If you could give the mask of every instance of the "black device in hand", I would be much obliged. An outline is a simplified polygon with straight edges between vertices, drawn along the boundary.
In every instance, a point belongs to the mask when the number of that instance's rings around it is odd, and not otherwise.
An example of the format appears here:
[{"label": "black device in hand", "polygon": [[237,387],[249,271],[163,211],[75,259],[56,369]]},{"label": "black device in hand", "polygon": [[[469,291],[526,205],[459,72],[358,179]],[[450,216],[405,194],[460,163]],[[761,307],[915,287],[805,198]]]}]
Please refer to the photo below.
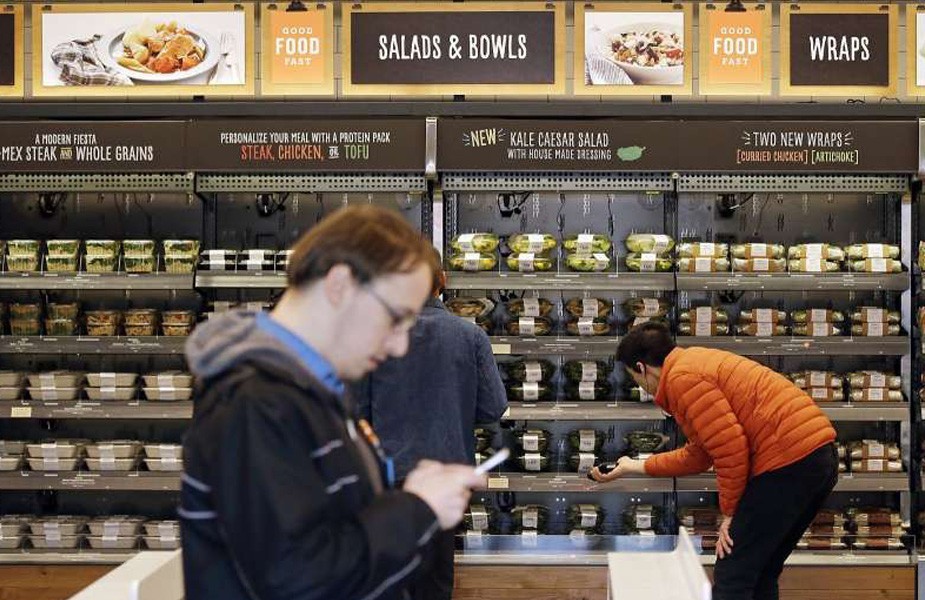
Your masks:
[{"label": "black device in hand", "polygon": [[[617,464],[616,462],[602,462],[595,465],[601,474],[606,474],[612,471],[616,468]],[[593,481],[590,471],[586,476]]]}]

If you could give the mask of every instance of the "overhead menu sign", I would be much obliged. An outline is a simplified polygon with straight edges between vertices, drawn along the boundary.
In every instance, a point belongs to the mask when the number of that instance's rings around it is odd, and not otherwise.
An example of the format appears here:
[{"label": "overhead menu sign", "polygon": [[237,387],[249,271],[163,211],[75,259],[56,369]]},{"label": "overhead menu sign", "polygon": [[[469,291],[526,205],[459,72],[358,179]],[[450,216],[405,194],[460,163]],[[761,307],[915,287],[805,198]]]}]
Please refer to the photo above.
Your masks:
[{"label": "overhead menu sign", "polygon": [[195,121],[190,124],[186,144],[191,149],[188,169],[196,171],[274,172],[287,171],[423,171],[425,162],[425,119],[354,120],[217,120]]},{"label": "overhead menu sign", "polygon": [[771,55],[772,11],[771,6],[748,4],[745,12],[728,12],[720,6],[707,4],[701,6],[699,27],[700,33],[700,59],[699,93],[705,95],[769,95],[771,91]]},{"label": "overhead menu sign", "polygon": [[175,172],[187,170],[184,142],[185,122],[176,121],[94,122],[0,122],[0,172],[26,173],[33,172]]},{"label": "overhead menu sign", "polygon": [[252,4],[163,4],[155,3],[93,4],[64,3],[51,5],[35,4],[32,10],[33,66],[33,95],[39,97],[106,97],[218,95],[225,96],[252,95],[254,90],[254,8]]},{"label": "overhead menu sign", "polygon": [[25,53],[23,45],[23,31],[22,6],[0,6],[0,97],[23,96],[23,57]]},{"label": "overhead menu sign", "polygon": [[925,5],[908,5],[906,11],[906,32],[907,94],[911,96],[920,96],[925,95]]},{"label": "overhead menu sign", "polygon": [[717,122],[685,122],[679,129],[678,145],[682,148],[679,169],[692,171],[779,172],[903,173],[917,171],[918,129],[915,121],[721,121]]},{"label": "overhead menu sign", "polygon": [[897,80],[897,5],[872,4],[802,5],[784,5],[781,9],[781,95],[822,95],[833,96],[895,95]]},{"label": "overhead menu sign", "polygon": [[441,119],[438,124],[438,169],[446,171],[460,170],[465,171],[491,170],[510,171],[652,171],[674,169],[677,164],[677,123],[653,121],[620,121],[614,120],[572,121],[466,119]]},{"label": "overhead menu sign", "polygon": [[334,7],[328,4],[313,4],[301,10],[287,10],[284,3],[263,5],[261,13],[261,23],[263,32],[261,49],[262,65],[261,91],[262,95],[334,95]]},{"label": "overhead menu sign", "polygon": [[435,2],[431,3],[376,3],[343,5],[343,92],[348,95],[505,95],[560,94],[564,92],[565,3],[525,2],[469,2],[463,3]]}]

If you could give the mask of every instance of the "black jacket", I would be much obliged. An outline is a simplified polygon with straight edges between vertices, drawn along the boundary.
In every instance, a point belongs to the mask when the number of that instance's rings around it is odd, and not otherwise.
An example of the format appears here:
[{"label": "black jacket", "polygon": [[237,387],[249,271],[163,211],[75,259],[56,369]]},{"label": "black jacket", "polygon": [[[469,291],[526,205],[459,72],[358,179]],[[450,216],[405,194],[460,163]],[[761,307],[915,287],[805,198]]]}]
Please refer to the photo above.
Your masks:
[{"label": "black jacket", "polygon": [[191,340],[187,350],[192,370],[199,376],[193,422],[184,442],[184,472],[180,507],[186,600],[289,600],[401,598],[433,534],[439,529],[434,513],[419,497],[399,491],[376,492],[375,478],[381,477],[368,446],[356,432],[350,405],[320,383],[284,345],[255,326],[251,315],[236,313],[207,323]]}]

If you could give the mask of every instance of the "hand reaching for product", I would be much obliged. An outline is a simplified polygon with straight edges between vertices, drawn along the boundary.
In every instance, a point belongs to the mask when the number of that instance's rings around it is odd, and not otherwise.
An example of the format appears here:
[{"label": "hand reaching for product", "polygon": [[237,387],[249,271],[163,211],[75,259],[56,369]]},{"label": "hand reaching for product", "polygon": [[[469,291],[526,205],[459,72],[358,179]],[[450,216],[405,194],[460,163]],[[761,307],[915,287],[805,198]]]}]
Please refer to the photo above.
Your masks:
[{"label": "hand reaching for product", "polygon": [[718,559],[722,559],[732,553],[733,541],[730,535],[729,531],[733,517],[728,516],[724,516],[718,530],[718,538],[716,548],[716,555]]},{"label": "hand reaching for product", "polygon": [[432,461],[424,460],[408,475],[403,490],[418,496],[428,505],[435,514],[443,531],[453,529],[462,519],[467,508],[472,489],[486,488],[487,480],[486,476],[477,474],[471,466],[461,465],[448,465]]},{"label": "hand reaching for product", "polygon": [[624,456],[619,459],[615,467],[607,473],[602,473],[598,467],[594,467],[589,473],[592,479],[598,482],[604,483],[612,481],[628,475],[645,475],[645,469],[644,467],[645,461]]}]

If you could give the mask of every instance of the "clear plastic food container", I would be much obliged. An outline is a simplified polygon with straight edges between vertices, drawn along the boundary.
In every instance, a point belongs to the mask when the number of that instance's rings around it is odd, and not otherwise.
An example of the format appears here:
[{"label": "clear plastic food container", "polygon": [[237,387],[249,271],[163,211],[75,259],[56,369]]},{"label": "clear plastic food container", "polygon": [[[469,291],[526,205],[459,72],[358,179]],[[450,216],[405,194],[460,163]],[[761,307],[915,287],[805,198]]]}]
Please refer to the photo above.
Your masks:
[{"label": "clear plastic food container", "polygon": [[85,450],[89,458],[133,458],[141,452],[142,448],[142,443],[134,440],[112,440],[110,441],[103,441],[87,445]]},{"label": "clear plastic food container", "polygon": [[167,387],[159,387],[153,388],[144,386],[143,390],[146,398],[151,401],[188,401],[192,396],[192,388]]},{"label": "clear plastic food container", "polygon": [[135,385],[138,379],[137,373],[117,372],[101,372],[99,373],[88,373],[86,377],[88,385],[92,387],[130,387]]},{"label": "clear plastic food container", "polygon": [[80,459],[75,458],[31,458],[30,456],[27,460],[31,469],[35,471],[76,471]]},{"label": "clear plastic food container", "polygon": [[143,376],[144,385],[151,388],[191,388],[193,383],[193,378],[191,374],[180,371],[162,371],[164,372],[150,373]]},{"label": "clear plastic food container", "polygon": [[78,303],[48,303],[46,315],[48,319],[75,320],[79,317],[80,307]]},{"label": "clear plastic food container", "polygon": [[45,402],[64,401],[75,401],[79,397],[80,388],[50,387],[29,387],[28,390],[31,399]]},{"label": "clear plastic food container", "polygon": [[83,373],[63,370],[58,370],[32,374],[27,377],[30,387],[42,388],[59,387],[65,388],[78,387],[84,378]]},{"label": "clear plastic food container", "polygon": [[85,391],[89,400],[96,401],[113,401],[126,402],[135,399],[137,389],[134,387],[86,387]]},{"label": "clear plastic food container", "polygon": [[182,459],[172,458],[145,458],[144,461],[149,470],[155,472],[177,472],[182,471],[183,467]]}]

